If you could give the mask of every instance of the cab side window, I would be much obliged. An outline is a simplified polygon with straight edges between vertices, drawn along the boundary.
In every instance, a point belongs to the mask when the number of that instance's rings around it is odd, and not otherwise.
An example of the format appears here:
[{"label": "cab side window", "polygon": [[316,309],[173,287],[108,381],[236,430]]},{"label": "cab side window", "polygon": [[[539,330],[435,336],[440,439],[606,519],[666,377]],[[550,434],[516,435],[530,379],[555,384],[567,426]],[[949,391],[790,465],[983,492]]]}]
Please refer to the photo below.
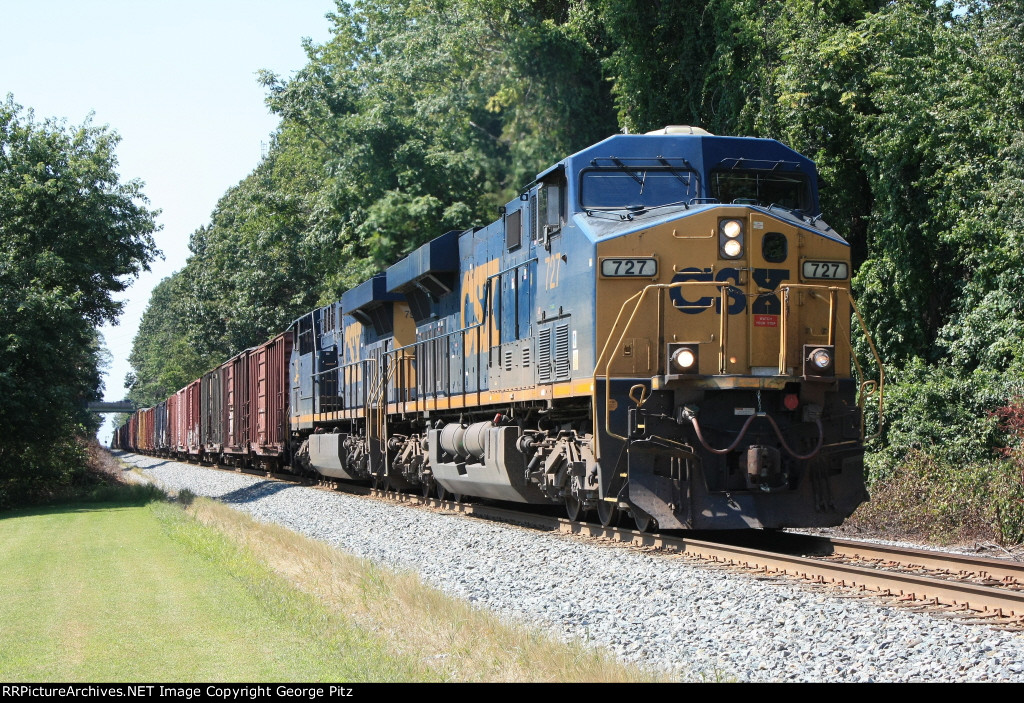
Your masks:
[{"label": "cab side window", "polygon": [[543,239],[559,232],[565,220],[565,183],[563,178],[542,183],[538,190],[538,209],[537,226],[534,233],[534,239]]}]

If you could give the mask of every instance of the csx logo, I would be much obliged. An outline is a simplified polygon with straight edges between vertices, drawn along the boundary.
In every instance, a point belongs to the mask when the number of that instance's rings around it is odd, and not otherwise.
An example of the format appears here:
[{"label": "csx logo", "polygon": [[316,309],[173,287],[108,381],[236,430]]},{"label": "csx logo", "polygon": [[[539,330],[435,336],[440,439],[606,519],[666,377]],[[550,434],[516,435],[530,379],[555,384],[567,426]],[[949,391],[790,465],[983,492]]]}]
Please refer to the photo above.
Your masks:
[{"label": "csx logo", "polygon": [[[722,294],[696,297],[697,292],[706,292],[711,286],[690,285],[670,289],[670,296],[676,308],[687,314],[698,314],[713,306],[716,312],[721,313]],[[740,284],[740,270],[735,268],[724,268],[714,272],[710,269],[687,268],[677,273],[672,279],[672,283],[687,282],[725,283],[730,281],[736,284]],[[755,283],[762,289],[774,291],[782,281],[790,280],[790,272],[786,269],[762,269],[751,269],[751,274]],[[755,314],[778,314],[782,311],[779,297],[774,293],[762,293],[751,304],[751,312]],[[732,315],[744,312],[747,306],[747,296],[740,288],[728,284],[725,288],[728,299],[728,313]]]}]

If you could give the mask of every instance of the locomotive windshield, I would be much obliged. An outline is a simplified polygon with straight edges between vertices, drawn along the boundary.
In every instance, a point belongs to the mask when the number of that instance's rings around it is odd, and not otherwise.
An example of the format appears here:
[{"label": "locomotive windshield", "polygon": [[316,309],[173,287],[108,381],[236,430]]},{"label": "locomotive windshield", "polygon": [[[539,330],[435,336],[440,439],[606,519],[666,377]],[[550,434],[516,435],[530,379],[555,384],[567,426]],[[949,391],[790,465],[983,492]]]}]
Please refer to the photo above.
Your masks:
[{"label": "locomotive windshield", "polygon": [[730,169],[711,171],[710,196],[723,203],[744,202],[766,206],[777,205],[793,210],[808,210],[812,208],[807,179],[802,174],[759,170]]},{"label": "locomotive windshield", "polygon": [[697,186],[698,182],[696,173],[688,169],[677,168],[633,167],[622,166],[617,168],[586,169],[581,175],[580,198],[583,210],[618,208],[641,209],[686,203],[699,195]]}]

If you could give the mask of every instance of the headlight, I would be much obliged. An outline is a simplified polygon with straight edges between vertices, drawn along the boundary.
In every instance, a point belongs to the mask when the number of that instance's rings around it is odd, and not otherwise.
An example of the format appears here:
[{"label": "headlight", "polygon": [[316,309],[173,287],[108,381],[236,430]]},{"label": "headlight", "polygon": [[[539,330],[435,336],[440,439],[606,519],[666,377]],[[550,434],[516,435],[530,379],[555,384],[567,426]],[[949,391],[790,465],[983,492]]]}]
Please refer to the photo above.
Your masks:
[{"label": "headlight", "polygon": [[698,347],[694,344],[674,344],[669,344],[668,353],[671,368],[667,371],[673,373],[697,374],[699,370],[699,360]]},{"label": "headlight", "polygon": [[679,370],[685,371],[692,368],[696,360],[696,357],[690,349],[683,348],[676,352],[673,358],[673,362]]},{"label": "headlight", "polygon": [[735,238],[742,234],[742,225],[740,221],[736,220],[727,220],[722,223],[722,230],[726,237],[731,238]]},{"label": "headlight", "polygon": [[744,246],[744,228],[743,221],[738,219],[724,219],[719,221],[719,232],[720,254],[721,258],[728,259],[736,259],[742,257]]},{"label": "headlight", "polygon": [[828,346],[820,346],[806,345],[804,349],[805,355],[804,372],[805,376],[830,376],[834,375],[834,347]]},{"label": "headlight", "polygon": [[816,349],[810,354],[810,359],[814,365],[821,369],[826,369],[832,364],[832,358],[828,351],[824,349]]}]

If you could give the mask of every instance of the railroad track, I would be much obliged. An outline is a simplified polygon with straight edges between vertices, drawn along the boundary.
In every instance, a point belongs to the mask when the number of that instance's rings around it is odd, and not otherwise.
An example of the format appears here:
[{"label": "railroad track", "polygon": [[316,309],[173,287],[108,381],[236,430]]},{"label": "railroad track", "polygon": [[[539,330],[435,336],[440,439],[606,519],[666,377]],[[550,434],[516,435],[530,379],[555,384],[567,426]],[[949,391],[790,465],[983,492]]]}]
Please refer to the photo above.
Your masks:
[{"label": "railroad track", "polygon": [[715,532],[714,539],[699,539],[688,535],[643,533],[630,529],[606,527],[483,504],[444,502],[407,494],[371,492],[378,497],[458,511],[468,515],[615,542],[641,548],[655,549],[676,553],[698,561],[776,577],[788,577],[815,584],[832,586],[847,594],[876,597],[898,605],[973,622],[1024,631],[1024,562],[786,533],[760,533],[735,537]]},{"label": "railroad track", "polygon": [[[676,554],[707,564],[737,569],[769,577],[788,578],[837,589],[840,594],[880,598],[892,604],[992,626],[1024,631],[1024,562],[797,534],[754,531],[737,535],[718,533],[694,535],[645,533],[623,528],[607,528],[600,525],[480,503],[445,501],[406,493],[382,492],[363,486],[302,479],[290,474],[271,474],[260,471],[244,471],[252,475],[455,512],[471,516]],[[223,470],[240,471],[231,467],[217,467]]]}]

